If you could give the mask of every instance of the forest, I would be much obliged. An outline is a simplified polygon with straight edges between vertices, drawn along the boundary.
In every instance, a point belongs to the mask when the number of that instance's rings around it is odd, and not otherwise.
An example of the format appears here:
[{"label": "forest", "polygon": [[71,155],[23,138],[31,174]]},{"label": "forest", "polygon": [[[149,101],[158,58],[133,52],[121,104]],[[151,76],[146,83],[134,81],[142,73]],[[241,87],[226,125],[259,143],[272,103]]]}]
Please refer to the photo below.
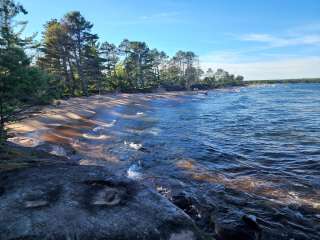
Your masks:
[{"label": "forest", "polygon": [[233,75],[222,69],[215,71],[209,69],[205,71],[201,70],[198,56],[192,51],[178,51],[172,58],[164,52],[154,48],[149,48],[147,43],[125,39],[118,45],[99,39],[98,35],[92,32],[93,24],[82,16],[80,12],[76,11],[69,12],[61,19],[52,19],[45,23],[40,42],[35,40],[36,36],[22,37],[23,31],[27,26],[27,21],[18,21],[16,16],[28,14],[27,10],[20,4],[12,0],[2,0],[0,7],[0,107],[0,143],[4,142],[6,138],[5,123],[11,120],[20,112],[33,105],[48,104],[54,99],[65,98],[76,96],[86,96],[111,92],[150,92],[158,90],[176,91],[183,90],[206,89],[243,84],[243,77]]}]

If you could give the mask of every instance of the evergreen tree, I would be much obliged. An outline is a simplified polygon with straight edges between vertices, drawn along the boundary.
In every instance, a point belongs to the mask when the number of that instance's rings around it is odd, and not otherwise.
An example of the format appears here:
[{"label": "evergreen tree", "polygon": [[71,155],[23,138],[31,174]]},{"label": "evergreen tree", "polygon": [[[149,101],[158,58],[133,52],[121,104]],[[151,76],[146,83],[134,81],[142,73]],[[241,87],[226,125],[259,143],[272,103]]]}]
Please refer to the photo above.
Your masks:
[{"label": "evergreen tree", "polygon": [[106,69],[104,64],[106,60],[103,58],[100,52],[100,48],[99,43],[98,45],[94,39],[93,41],[85,46],[84,53],[84,57],[83,64],[84,74],[85,78],[89,80],[89,87],[91,92],[95,92],[97,91],[100,95],[103,88],[103,76],[102,72]]},{"label": "evergreen tree", "polygon": [[107,82],[108,86],[112,88],[112,89],[116,89],[120,87],[122,83],[121,82],[121,78],[122,77],[118,78],[116,72],[117,63],[118,65],[120,58],[120,50],[116,45],[106,42],[105,42],[101,44],[100,51],[100,56],[103,60],[103,64],[105,72]]},{"label": "evergreen tree", "polygon": [[[1,24],[0,35],[0,143],[3,143],[6,138],[5,123],[14,111],[19,100],[17,98],[23,77],[24,70],[29,64],[29,60],[24,52],[24,47],[26,43],[20,38],[19,33],[15,33],[12,24],[14,18],[20,13],[27,14],[26,10],[20,5],[11,0],[1,0],[0,17]],[[18,22],[17,25],[24,26],[26,22]]]},{"label": "evergreen tree", "polygon": [[[30,65],[32,58],[28,57],[25,50],[33,46],[32,38],[26,38],[24,39],[20,36],[26,24],[24,21],[17,22],[14,21],[16,16],[21,13],[23,14],[27,14],[26,10],[21,5],[16,3],[12,0],[1,0],[0,17],[1,15],[0,42],[0,143],[3,143],[6,139],[5,123],[10,120],[19,112],[29,105],[38,104],[49,101],[51,97],[56,94],[56,91],[51,91],[50,88],[51,77],[36,67]],[[19,26],[22,28],[14,31]]]},{"label": "evergreen tree", "polygon": [[70,40],[68,36],[67,30],[61,23],[54,19],[48,22],[45,26],[45,30],[43,36],[43,41],[41,49],[42,55],[38,60],[38,66],[39,66],[55,76],[56,80],[55,84],[59,90],[61,85],[65,94],[73,96],[75,93],[75,79],[72,62],[73,62],[72,57],[70,50],[71,48],[71,44]]},{"label": "evergreen tree", "polygon": [[82,86],[82,91],[84,95],[88,96],[88,81],[85,74],[85,60],[86,48],[90,47],[90,44],[98,39],[98,37],[96,34],[92,34],[91,31],[93,24],[86,20],[79,12],[75,11],[74,12],[70,12],[66,14],[62,21],[62,25],[66,27],[68,36],[70,40],[70,46],[73,57],[75,61],[77,72],[79,76]]}]

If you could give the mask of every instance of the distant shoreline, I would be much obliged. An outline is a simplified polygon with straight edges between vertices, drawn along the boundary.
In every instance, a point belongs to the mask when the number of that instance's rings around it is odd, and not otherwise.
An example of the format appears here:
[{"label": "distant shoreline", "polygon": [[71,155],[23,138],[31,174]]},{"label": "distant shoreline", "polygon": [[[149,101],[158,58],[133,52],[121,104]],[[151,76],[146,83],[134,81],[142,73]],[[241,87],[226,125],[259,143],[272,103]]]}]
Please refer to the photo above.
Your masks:
[{"label": "distant shoreline", "polygon": [[320,78],[301,78],[297,79],[287,79],[269,80],[246,80],[245,79],[244,84],[248,85],[259,84],[278,84],[295,83],[320,83]]}]

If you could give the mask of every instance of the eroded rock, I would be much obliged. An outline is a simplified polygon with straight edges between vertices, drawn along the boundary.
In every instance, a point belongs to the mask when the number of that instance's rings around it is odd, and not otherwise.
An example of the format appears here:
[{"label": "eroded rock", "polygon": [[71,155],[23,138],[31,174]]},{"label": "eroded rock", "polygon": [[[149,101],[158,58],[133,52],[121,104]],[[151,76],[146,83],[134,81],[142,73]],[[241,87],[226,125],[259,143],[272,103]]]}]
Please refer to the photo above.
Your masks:
[{"label": "eroded rock", "polygon": [[0,198],[0,240],[16,239],[51,240],[58,239],[110,239],[177,239],[192,240],[203,239],[190,217],[159,194],[131,180],[113,176],[106,168],[90,166],[58,166],[31,168],[12,172],[2,173],[3,177],[0,177],[0,185],[6,187]]}]

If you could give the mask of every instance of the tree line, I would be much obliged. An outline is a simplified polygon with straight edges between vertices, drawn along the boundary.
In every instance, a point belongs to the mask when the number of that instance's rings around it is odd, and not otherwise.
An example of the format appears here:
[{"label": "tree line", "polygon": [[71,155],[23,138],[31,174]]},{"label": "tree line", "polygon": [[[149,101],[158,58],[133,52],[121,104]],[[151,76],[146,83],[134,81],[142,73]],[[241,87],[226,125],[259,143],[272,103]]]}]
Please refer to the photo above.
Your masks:
[{"label": "tree line", "polygon": [[[49,103],[51,99],[75,96],[87,96],[91,94],[99,94],[112,91],[121,92],[145,92],[157,89],[176,90],[206,89],[225,86],[242,84],[243,76],[235,76],[221,69],[214,72],[211,68],[205,72],[200,68],[198,55],[191,51],[178,51],[174,56],[170,57],[164,52],[157,49],[150,49],[146,42],[123,40],[117,47],[115,44],[100,40],[97,34],[92,32],[93,24],[82,16],[80,12],[76,11],[69,12],[61,19],[52,19],[45,24],[40,44],[34,41],[34,37],[22,38],[21,35],[27,23],[23,21],[17,21],[16,17],[20,14],[28,14],[23,6],[13,0],[0,0],[0,119],[0,143],[6,139],[5,122],[9,121],[17,112],[22,110],[27,106],[36,104]],[[35,56],[26,52],[36,52]]]},{"label": "tree line", "polygon": [[69,12],[60,20],[55,19],[50,21],[46,24],[40,49],[40,55],[37,61],[37,66],[54,76],[58,85],[62,91],[63,95],[71,96],[80,95],[87,95],[91,93],[99,93],[109,91],[133,92],[138,91],[146,91],[160,87],[167,89],[180,90],[189,90],[195,84],[205,84],[208,88],[219,84],[234,83],[244,80],[241,76],[236,77],[220,69],[216,73],[208,74],[213,70],[209,69],[205,79],[202,78],[203,72],[200,67],[198,57],[194,52],[188,51],[178,51],[171,59],[165,52],[154,49],[150,49],[145,42],[131,41],[124,39],[118,46],[108,42],[100,42],[97,34],[92,33],[93,24],[88,21],[78,12]]},{"label": "tree line", "polygon": [[245,81],[245,84],[248,85],[265,84],[288,84],[288,83],[292,84],[297,83],[297,84],[302,83],[320,83],[320,78],[302,78],[298,79],[290,79],[272,80],[255,80]]}]

